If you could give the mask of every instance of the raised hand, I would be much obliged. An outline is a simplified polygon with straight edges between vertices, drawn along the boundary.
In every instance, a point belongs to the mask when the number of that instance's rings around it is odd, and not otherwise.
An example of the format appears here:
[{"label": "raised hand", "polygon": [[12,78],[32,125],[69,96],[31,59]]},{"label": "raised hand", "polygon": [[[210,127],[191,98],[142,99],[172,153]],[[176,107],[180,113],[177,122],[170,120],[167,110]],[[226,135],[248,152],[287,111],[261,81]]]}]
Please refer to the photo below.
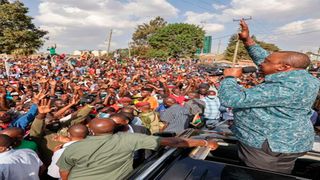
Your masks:
[{"label": "raised hand", "polygon": [[77,91],[81,89],[81,87],[79,86],[74,86],[74,90]]},{"label": "raised hand", "polygon": [[243,41],[246,46],[250,46],[255,44],[254,40],[250,37],[249,28],[245,21],[244,20],[240,20],[241,33],[240,31],[239,35],[239,39]]},{"label": "raised hand", "polygon": [[158,79],[160,80],[159,81],[163,83],[167,82],[166,81],[166,79],[162,77]]},{"label": "raised hand", "polygon": [[54,80],[50,80],[49,83],[51,86],[56,86],[57,82]]},{"label": "raised hand", "polygon": [[38,106],[38,110],[39,114],[46,114],[52,111],[54,109],[52,108],[51,107],[51,100],[44,99],[40,101],[40,105]]},{"label": "raised hand", "polygon": [[75,95],[75,97],[74,95],[70,103],[68,104],[72,105],[75,105],[79,103],[80,101],[80,99],[79,95]]},{"label": "raised hand", "polygon": [[46,97],[48,95],[45,90],[41,90],[38,94],[34,95],[33,100],[32,99],[33,103],[38,104],[39,104],[39,101]]},{"label": "raised hand", "polygon": [[61,82],[64,84],[68,84],[70,81],[71,80],[65,79]]},{"label": "raised hand", "polygon": [[208,80],[213,83],[215,83],[219,80],[219,76],[208,76]]},{"label": "raised hand", "polygon": [[244,20],[240,20],[241,33],[240,31],[239,35],[239,39],[246,41],[250,36],[249,34],[249,30],[248,26]]},{"label": "raised hand", "polygon": [[48,81],[48,79],[43,78],[38,81],[41,85],[42,84],[49,82]]}]

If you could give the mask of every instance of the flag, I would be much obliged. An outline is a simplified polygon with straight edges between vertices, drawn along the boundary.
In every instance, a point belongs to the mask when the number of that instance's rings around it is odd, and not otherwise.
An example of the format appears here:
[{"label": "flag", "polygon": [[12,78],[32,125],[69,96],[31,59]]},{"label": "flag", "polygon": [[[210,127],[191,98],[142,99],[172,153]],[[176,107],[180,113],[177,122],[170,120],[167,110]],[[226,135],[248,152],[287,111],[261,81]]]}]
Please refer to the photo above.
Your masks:
[{"label": "flag", "polygon": [[195,126],[196,127],[200,126],[202,123],[201,117],[200,116],[198,112],[194,117],[191,123],[191,125]]}]

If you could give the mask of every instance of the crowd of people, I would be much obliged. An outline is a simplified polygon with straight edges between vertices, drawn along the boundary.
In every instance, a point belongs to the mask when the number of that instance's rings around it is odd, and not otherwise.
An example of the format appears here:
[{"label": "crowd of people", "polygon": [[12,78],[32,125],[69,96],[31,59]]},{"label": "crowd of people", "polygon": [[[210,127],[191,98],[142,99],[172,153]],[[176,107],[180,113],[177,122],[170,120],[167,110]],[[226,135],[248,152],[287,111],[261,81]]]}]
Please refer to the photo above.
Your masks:
[{"label": "crowd of people", "polygon": [[[176,138],[162,138],[151,135],[163,132],[173,132],[178,134],[189,128],[201,128],[214,129],[220,121],[235,121],[235,133],[240,142],[243,157],[248,156],[249,147],[259,148],[263,146],[281,153],[296,153],[293,157],[284,156],[284,158],[294,158],[309,150],[310,139],[305,139],[305,149],[291,149],[287,143],[295,144],[292,139],[280,147],[272,134],[279,135],[275,132],[269,132],[268,141],[263,138],[261,132],[270,131],[271,127],[262,121],[257,121],[260,117],[265,120],[276,119],[284,114],[276,114],[275,109],[261,110],[266,106],[288,106],[286,98],[299,109],[305,108],[305,114],[298,115],[302,119],[311,113],[307,107],[316,95],[318,86],[312,86],[313,90],[300,92],[294,90],[303,84],[295,84],[289,81],[279,82],[274,81],[281,79],[281,75],[266,78],[256,73],[240,75],[234,69],[225,72],[224,76],[216,76],[202,72],[195,63],[187,62],[181,64],[178,60],[162,61],[153,61],[146,59],[106,59],[95,57],[71,57],[54,55],[50,57],[32,57],[6,60],[11,64],[8,75],[4,66],[0,70],[0,175],[1,179],[52,179],[56,178],[67,179],[124,179],[131,171],[145,160],[151,152],[161,146],[184,147],[207,146],[215,150],[218,145],[213,141]],[[248,40],[247,44],[249,53],[258,65],[262,65],[265,72],[274,73],[282,72],[285,67],[278,67],[279,71],[273,70],[262,62],[269,54]],[[281,87],[270,92],[270,88],[265,82],[283,83],[292,85],[291,90],[297,93],[293,98]],[[298,103],[301,93],[313,94],[303,105]],[[315,104],[311,123],[315,124],[319,123],[317,113],[319,106]],[[295,64],[288,61],[286,66],[300,66],[295,68],[306,69],[305,64]],[[249,157],[243,162],[259,164],[264,162],[252,162]],[[249,135],[246,130],[255,127],[251,130],[257,132]],[[290,173],[291,167],[279,172]],[[308,77],[317,85],[316,78]],[[245,117],[241,122],[237,116]],[[263,169],[269,169],[262,166],[254,166]],[[297,123],[302,128],[310,128]],[[290,136],[282,131],[283,136]],[[291,128],[291,123],[285,125]],[[297,73],[296,77],[303,76]]]},{"label": "crowd of people", "polygon": [[[11,59],[10,76],[6,76],[4,67],[2,70],[0,103],[1,107],[0,134],[10,136],[12,142],[3,146],[11,148],[13,158],[20,157],[28,158],[32,155],[34,161],[30,161],[30,167],[21,167],[26,170],[19,173],[13,173],[8,170],[3,176],[18,179],[25,176],[26,171],[33,171],[33,176],[37,176],[40,165],[52,178],[60,178],[59,169],[56,164],[65,148],[75,142],[86,138],[89,134],[93,136],[93,132],[88,130],[87,125],[94,120],[105,119],[112,119],[116,125],[112,133],[120,132],[139,133],[149,135],[161,132],[174,132],[178,134],[187,128],[192,127],[199,128],[205,126],[213,128],[215,123],[219,122],[222,117],[232,120],[232,114],[231,109],[221,107],[217,94],[218,81],[216,77],[208,75],[202,76],[194,63],[181,66],[177,61],[163,62],[154,62],[143,59],[136,61],[132,59],[124,59],[119,62],[111,59],[107,60],[98,58],[78,59],[56,56],[49,59],[44,57],[15,59]],[[145,160],[145,153],[137,151],[133,162],[135,167]],[[191,125],[194,118],[200,116],[201,121]],[[125,162],[131,158],[126,156]],[[23,150],[29,153],[19,152]]]}]

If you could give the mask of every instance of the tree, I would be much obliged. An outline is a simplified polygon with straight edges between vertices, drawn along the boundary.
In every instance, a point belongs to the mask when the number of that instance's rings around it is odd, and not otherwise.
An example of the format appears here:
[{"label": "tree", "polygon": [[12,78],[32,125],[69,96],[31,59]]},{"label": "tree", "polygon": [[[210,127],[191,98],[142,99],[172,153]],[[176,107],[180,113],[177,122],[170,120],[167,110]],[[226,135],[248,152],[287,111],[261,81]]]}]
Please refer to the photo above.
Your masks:
[{"label": "tree", "polygon": [[[236,44],[237,38],[237,34],[235,34],[230,38],[229,43],[225,51],[225,59],[231,61],[232,61]],[[278,51],[280,50],[275,44],[267,43],[262,41],[258,41],[254,35],[252,37],[255,41],[258,44],[263,48],[270,52]],[[246,59],[244,60],[250,59],[250,57],[246,50],[242,41],[240,41],[237,56],[238,61],[239,60],[241,60]]]},{"label": "tree", "polygon": [[156,49],[150,48],[147,53],[146,55],[147,57],[156,58],[164,58],[168,57],[168,52],[160,49]]},{"label": "tree", "polygon": [[0,34],[0,53],[14,54],[21,55],[26,55],[34,53],[38,49],[42,46],[44,42],[43,37],[48,33],[36,27],[32,22],[32,17],[27,16],[28,10],[21,1],[16,1],[12,3],[2,0],[0,4],[0,27],[1,25]]},{"label": "tree", "polygon": [[134,42],[137,46],[147,46],[148,44],[148,38],[154,34],[155,32],[165,26],[166,26],[167,22],[162,18],[158,16],[159,17],[157,17],[149,22],[148,24],[146,23],[137,26],[137,28],[133,34],[132,38]]},{"label": "tree", "polygon": [[160,51],[165,52],[170,56],[186,57],[190,57],[194,56],[197,48],[202,48],[203,44],[203,41],[205,33],[203,29],[198,26],[192,24],[180,23],[176,23],[174,24],[170,24],[160,29],[153,35],[148,39],[149,44],[152,48]]},{"label": "tree", "polygon": [[9,3],[9,1],[7,0],[0,0],[0,5],[3,4]]}]

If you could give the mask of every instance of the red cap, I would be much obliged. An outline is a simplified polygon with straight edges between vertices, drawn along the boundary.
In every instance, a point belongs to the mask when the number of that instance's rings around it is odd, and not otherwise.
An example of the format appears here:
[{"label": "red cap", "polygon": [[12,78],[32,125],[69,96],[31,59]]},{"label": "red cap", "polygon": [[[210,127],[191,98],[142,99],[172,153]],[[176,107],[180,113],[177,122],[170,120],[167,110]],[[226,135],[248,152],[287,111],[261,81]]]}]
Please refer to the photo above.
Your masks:
[{"label": "red cap", "polygon": [[134,106],[138,107],[142,107],[147,105],[151,105],[150,104],[149,102],[139,102]]}]

